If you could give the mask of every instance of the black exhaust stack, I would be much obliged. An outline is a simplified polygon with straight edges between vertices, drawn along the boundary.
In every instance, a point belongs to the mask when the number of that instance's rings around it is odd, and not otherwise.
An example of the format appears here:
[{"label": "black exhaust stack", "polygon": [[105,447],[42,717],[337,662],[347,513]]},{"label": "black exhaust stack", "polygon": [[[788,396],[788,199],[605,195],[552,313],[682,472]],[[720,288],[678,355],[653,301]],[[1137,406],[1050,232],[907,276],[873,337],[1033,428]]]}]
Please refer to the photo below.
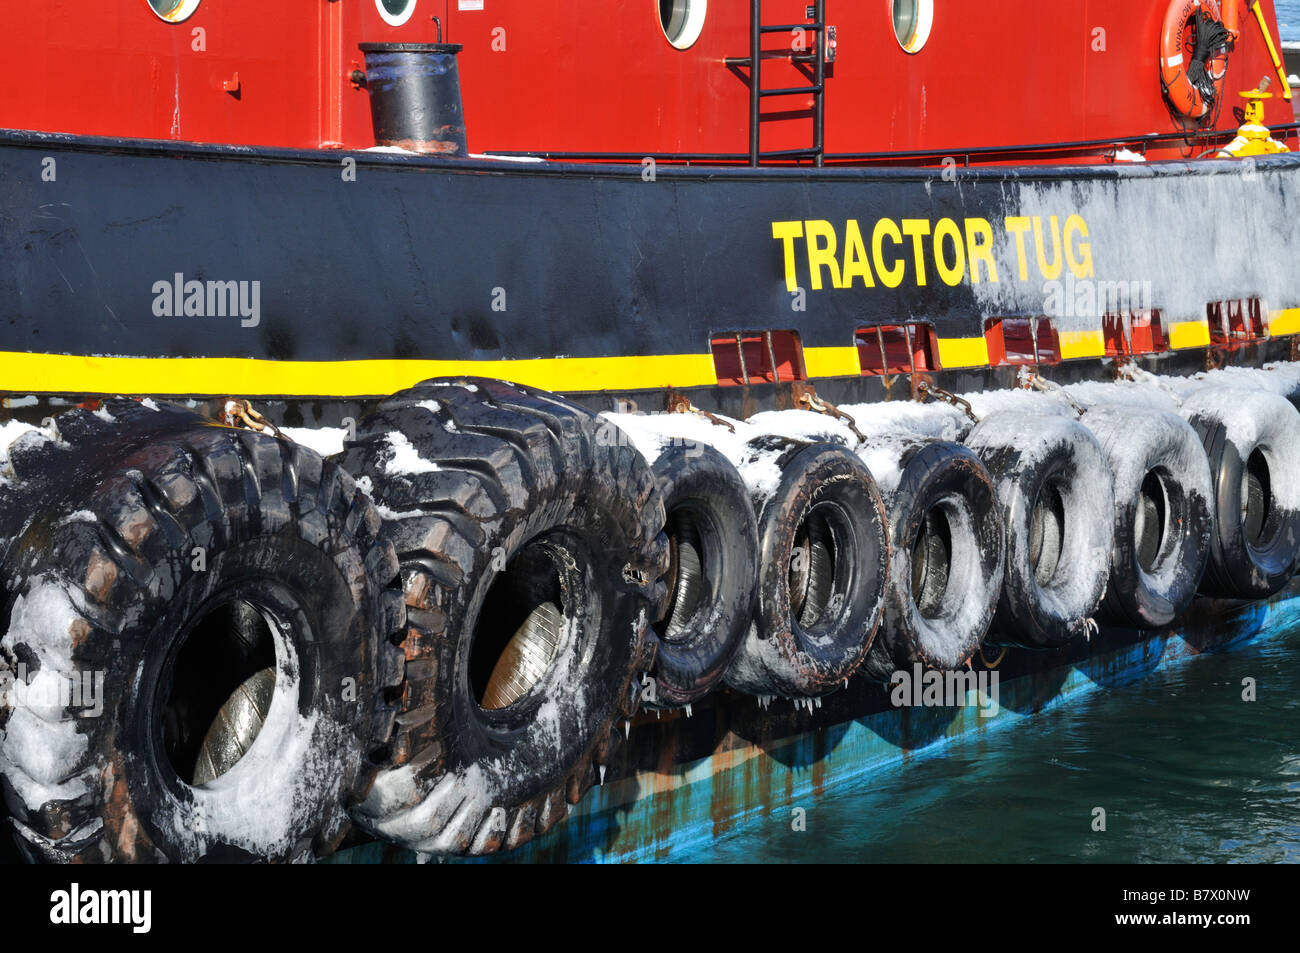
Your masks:
[{"label": "black exhaust stack", "polygon": [[462,45],[438,43],[429,44],[407,43],[361,43],[360,47],[365,57],[366,85],[369,92],[376,145],[402,148],[416,152],[462,157],[468,154],[457,58]]}]

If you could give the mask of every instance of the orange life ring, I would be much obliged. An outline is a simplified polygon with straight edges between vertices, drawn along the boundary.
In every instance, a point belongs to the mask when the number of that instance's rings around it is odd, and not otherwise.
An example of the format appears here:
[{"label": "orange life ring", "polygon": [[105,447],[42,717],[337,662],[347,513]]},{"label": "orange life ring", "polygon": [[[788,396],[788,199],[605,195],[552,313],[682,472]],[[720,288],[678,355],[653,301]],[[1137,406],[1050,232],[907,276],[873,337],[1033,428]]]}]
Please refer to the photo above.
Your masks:
[{"label": "orange life ring", "polygon": [[[1192,40],[1196,12],[1203,11],[1216,21],[1222,22],[1217,0],[1172,0],[1164,17],[1159,53],[1159,63],[1163,88],[1169,101],[1180,114],[1198,120],[1210,110],[1210,103],[1206,101],[1201,92],[1188,78],[1187,67],[1193,53]],[[1211,77],[1220,85],[1223,77],[1221,69],[1217,74],[1210,69]]]}]

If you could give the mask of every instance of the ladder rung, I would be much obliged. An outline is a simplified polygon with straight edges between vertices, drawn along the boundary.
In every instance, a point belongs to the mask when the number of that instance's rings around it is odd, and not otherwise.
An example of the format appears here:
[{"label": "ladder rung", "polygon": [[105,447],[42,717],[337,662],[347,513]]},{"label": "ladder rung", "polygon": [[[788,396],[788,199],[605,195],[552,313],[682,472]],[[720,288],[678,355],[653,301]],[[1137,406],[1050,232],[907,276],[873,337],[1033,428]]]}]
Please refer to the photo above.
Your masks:
[{"label": "ladder rung", "polygon": [[824,25],[819,23],[793,23],[795,24],[766,25],[760,27],[760,33],[767,33],[790,32],[797,29],[816,32],[820,32],[824,29]]},{"label": "ladder rung", "polygon": [[[763,50],[761,39],[762,35],[785,34],[809,31],[818,34],[818,44],[824,43],[833,28],[826,25],[824,0],[816,0],[815,6],[808,7],[807,14],[811,22],[763,25],[761,21],[761,0],[750,0],[750,56],[745,58],[730,57],[725,60],[728,67],[744,66],[749,69],[750,124],[750,166],[758,166],[766,159],[790,159],[797,162],[811,158],[819,168],[824,163],[824,127],[825,91],[823,77],[824,53],[821,44],[812,51],[780,50]],[[763,117],[760,106],[765,97],[807,95],[813,97],[814,142],[812,148],[763,152],[760,146],[760,130]],[[784,59],[799,66],[806,64],[816,65],[812,85],[762,89],[760,65],[763,59]]]},{"label": "ladder rung", "polygon": [[[816,53],[795,53],[791,51],[763,51],[760,59],[769,60],[787,59],[796,63],[814,63],[816,59]],[[724,64],[729,67],[748,67],[752,65],[752,57],[728,57],[724,59]]]},{"label": "ladder rung", "polygon": [[809,86],[784,88],[764,90],[760,89],[759,93],[760,97],[773,96],[793,95],[802,93],[806,94],[819,95],[823,92],[823,88],[821,84]]}]

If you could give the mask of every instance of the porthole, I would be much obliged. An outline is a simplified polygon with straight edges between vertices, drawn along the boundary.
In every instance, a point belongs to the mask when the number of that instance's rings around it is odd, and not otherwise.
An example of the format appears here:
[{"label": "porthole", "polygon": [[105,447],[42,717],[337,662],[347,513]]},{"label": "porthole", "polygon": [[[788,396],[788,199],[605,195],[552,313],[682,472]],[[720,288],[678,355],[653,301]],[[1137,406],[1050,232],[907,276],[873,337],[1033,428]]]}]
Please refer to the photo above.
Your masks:
[{"label": "porthole", "polygon": [[934,9],[934,0],[891,0],[890,6],[894,32],[901,47],[909,54],[918,52],[927,42],[933,25]]},{"label": "porthole", "polygon": [[657,0],[658,4],[660,24],[666,38],[672,46],[680,50],[687,49],[697,41],[702,31],[707,11],[707,0]]},{"label": "porthole", "polygon": [[180,22],[190,17],[197,9],[202,0],[147,0],[152,11],[162,20],[173,23]]},{"label": "porthole", "polygon": [[375,0],[377,9],[384,22],[392,26],[402,26],[410,19],[413,14],[416,4],[416,0]]}]

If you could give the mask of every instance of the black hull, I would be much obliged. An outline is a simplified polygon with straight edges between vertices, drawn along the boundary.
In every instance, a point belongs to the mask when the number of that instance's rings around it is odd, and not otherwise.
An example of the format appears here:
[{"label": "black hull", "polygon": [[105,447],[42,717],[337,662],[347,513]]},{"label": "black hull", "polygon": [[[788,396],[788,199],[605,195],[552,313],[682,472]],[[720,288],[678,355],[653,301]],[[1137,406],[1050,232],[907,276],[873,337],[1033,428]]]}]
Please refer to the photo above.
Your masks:
[{"label": "black hull", "polygon": [[[435,374],[468,372],[517,380],[564,392],[644,393],[715,385],[709,338],[730,331],[780,329],[799,333],[810,379],[857,378],[855,328],[905,320],[932,321],[944,369],[971,368],[990,385],[982,339],[985,317],[1043,314],[1045,282],[1031,233],[1025,231],[1027,280],[1020,279],[1017,243],[1001,223],[1014,216],[1084,220],[1088,233],[1044,238],[1046,258],[1067,288],[1087,244],[1095,283],[1146,283],[1174,350],[1163,359],[1195,365],[1204,359],[1206,301],[1259,296],[1275,316],[1273,334],[1287,333],[1300,293],[1289,250],[1300,238],[1300,156],[1286,155],[1245,165],[1228,162],[959,170],[950,182],[937,170],[659,168],[647,182],[640,167],[521,163],[101,140],[33,133],[0,133],[0,292],[8,312],[0,327],[0,390],[10,393],[131,393],[308,397],[376,397]],[[804,246],[794,243],[791,275],[772,223],[829,220],[843,254],[849,218],[860,223],[868,247],[874,221],[991,222],[996,284],[986,263],[968,262],[960,284],[940,281],[930,248],[921,287],[910,244],[882,239],[883,259],[906,272],[898,288],[855,280],[852,287],[811,287]],[[155,313],[185,302],[156,288],[190,281],[259,283],[257,315],[202,316]],[[1064,358],[1097,356],[1099,318],[1067,312],[1056,321]],[[786,278],[807,293],[798,311]]]}]

